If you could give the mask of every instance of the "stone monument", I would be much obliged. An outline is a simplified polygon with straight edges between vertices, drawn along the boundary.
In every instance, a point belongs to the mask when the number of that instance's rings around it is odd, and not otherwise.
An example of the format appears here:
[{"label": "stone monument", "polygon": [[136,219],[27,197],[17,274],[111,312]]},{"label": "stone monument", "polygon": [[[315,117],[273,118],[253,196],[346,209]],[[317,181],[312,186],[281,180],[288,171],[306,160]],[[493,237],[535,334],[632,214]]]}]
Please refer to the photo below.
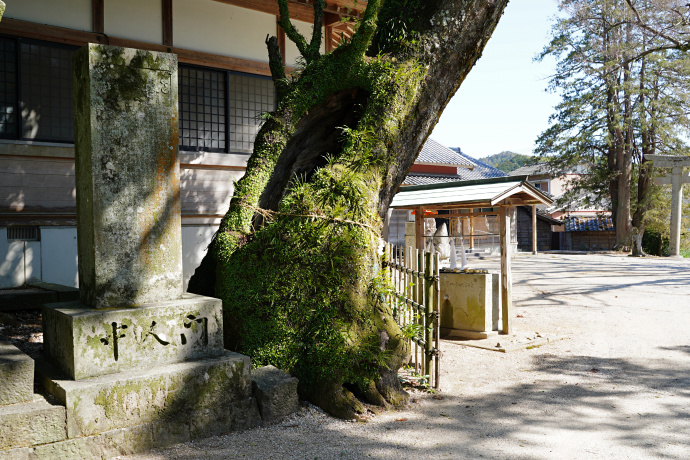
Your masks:
[{"label": "stone monument", "polygon": [[78,446],[82,439],[95,436],[129,436],[130,451],[135,451],[260,425],[260,418],[256,401],[251,395],[250,358],[224,350],[221,300],[182,293],[177,92],[177,60],[176,55],[90,44],[75,53],[75,138],[79,263],[81,301],[44,305],[44,351],[53,369],[47,367],[41,372],[43,385],[66,407],[68,441]]},{"label": "stone monument", "polygon": [[669,251],[669,257],[680,257],[680,240],[682,216],[683,196],[683,184],[690,183],[690,175],[682,172],[684,167],[690,166],[690,157],[666,155],[647,155],[646,157],[652,161],[656,167],[668,168],[672,168],[671,173],[654,181],[658,185],[672,185],[671,225]]}]

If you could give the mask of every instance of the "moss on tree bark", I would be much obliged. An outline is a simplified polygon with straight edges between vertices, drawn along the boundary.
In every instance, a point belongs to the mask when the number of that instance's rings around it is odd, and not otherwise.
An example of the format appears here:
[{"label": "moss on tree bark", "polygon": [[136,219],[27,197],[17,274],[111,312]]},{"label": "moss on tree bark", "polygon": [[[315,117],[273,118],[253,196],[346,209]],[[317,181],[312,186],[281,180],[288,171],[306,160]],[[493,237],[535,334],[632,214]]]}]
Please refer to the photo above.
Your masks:
[{"label": "moss on tree bark", "polygon": [[[508,0],[455,1],[449,0],[369,0],[362,20],[351,40],[325,56],[319,54],[316,34],[308,41],[289,25],[286,1],[281,0],[281,25],[301,50],[306,66],[286,78],[276,39],[267,40],[272,71],[279,99],[277,111],[269,113],[257,137],[244,177],[237,183],[231,203],[207,255],[190,283],[190,291],[219,297],[223,300],[226,347],[249,355],[257,365],[273,364],[300,378],[300,395],[340,418],[354,418],[365,409],[352,392],[370,403],[384,406],[405,404],[408,398],[396,377],[409,352],[389,308],[382,301],[383,276],[380,272],[379,236],[386,210],[444,108],[474,64],[497,23]],[[315,30],[321,30],[321,1],[315,1]]]}]

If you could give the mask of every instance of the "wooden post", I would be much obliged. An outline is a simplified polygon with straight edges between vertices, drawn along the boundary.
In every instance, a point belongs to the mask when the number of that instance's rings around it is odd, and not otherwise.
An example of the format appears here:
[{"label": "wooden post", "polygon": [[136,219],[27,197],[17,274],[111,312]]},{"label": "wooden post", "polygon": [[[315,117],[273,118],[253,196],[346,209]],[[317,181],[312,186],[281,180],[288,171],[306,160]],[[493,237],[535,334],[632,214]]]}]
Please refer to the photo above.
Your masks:
[{"label": "wooden post", "polygon": [[433,280],[432,276],[434,272],[432,262],[432,253],[424,253],[425,264],[424,275],[424,287],[425,291],[424,296],[424,318],[422,322],[424,329],[424,339],[425,343],[424,350],[424,366],[423,375],[428,375],[431,380],[431,370],[433,343],[433,329],[431,326],[434,308],[433,303]]},{"label": "wooden post", "polygon": [[439,355],[440,351],[440,331],[439,327],[440,321],[440,311],[441,307],[440,298],[440,256],[437,252],[434,256],[434,313],[435,311],[433,327],[435,338],[435,344],[436,354],[434,357],[434,376],[435,374],[434,383],[434,389],[440,389],[440,357]]},{"label": "wooden post", "polygon": [[532,252],[536,255],[538,250],[537,229],[537,212],[536,205],[532,205]]},{"label": "wooden post", "polygon": [[421,207],[417,207],[415,210],[415,227],[416,249],[422,251],[425,249],[424,244],[424,209]]},{"label": "wooden post", "polygon": [[469,247],[471,251],[474,247],[474,238],[473,236],[474,234],[473,217],[468,217],[469,225],[469,232],[470,236],[469,241]]},{"label": "wooden post", "polygon": [[173,46],[173,9],[172,0],[162,0],[162,12],[163,30],[162,39],[163,45],[169,46]]},{"label": "wooden post", "polygon": [[512,331],[512,298],[511,300],[512,292],[511,257],[510,251],[511,243],[510,231],[511,225],[510,219],[512,206],[503,206],[500,208],[499,221],[499,227],[501,251],[501,290],[503,334],[510,334]]},{"label": "wooden post", "polygon": [[94,33],[103,34],[104,32],[104,0],[92,0],[92,30]]}]

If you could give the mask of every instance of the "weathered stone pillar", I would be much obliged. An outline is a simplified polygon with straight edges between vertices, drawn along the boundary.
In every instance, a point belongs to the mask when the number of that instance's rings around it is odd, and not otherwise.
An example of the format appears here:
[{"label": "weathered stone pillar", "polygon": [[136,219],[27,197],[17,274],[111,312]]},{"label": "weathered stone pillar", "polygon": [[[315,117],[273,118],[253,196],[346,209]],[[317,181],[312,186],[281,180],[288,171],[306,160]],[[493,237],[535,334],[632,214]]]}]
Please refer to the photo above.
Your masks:
[{"label": "weathered stone pillar", "polygon": [[673,167],[671,176],[672,188],[671,219],[669,254],[672,257],[680,257],[680,240],[682,216],[682,210],[683,200],[682,198],[683,184],[681,176],[682,172],[682,167],[677,166]]},{"label": "weathered stone pillar", "polygon": [[683,167],[690,166],[690,158],[682,156],[660,155],[647,155],[647,158],[651,160],[655,167],[672,168],[672,172],[664,177],[655,179],[656,185],[671,184],[672,188],[671,220],[669,254],[670,257],[680,257],[680,242],[683,200],[682,195],[683,183],[690,183],[690,178],[687,174],[683,175]]},{"label": "weathered stone pillar", "polygon": [[182,270],[179,177],[177,88],[177,55],[90,44],[75,53],[75,148],[77,187],[79,270],[81,299],[87,305],[97,307],[136,306],[146,302],[169,300],[179,298],[183,291]]}]

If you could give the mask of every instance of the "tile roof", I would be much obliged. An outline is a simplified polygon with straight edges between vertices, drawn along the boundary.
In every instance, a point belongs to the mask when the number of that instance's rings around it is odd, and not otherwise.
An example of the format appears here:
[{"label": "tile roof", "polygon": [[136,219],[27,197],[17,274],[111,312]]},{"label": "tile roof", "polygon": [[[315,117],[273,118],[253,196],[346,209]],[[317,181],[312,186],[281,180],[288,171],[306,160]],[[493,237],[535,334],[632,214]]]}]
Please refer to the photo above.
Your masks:
[{"label": "tile roof", "polygon": [[615,230],[611,217],[605,217],[601,218],[597,217],[571,217],[565,219],[565,232],[582,231],[611,231]]},{"label": "tile roof", "polygon": [[432,164],[456,166],[474,167],[475,163],[454,151],[429,138],[425,143],[420,153],[415,162],[419,164]]},{"label": "tile roof", "polygon": [[549,174],[549,171],[545,163],[539,163],[539,164],[523,166],[515,170],[514,170],[507,174],[511,176],[526,175],[536,175]]},{"label": "tile roof", "polygon": [[[445,175],[437,174],[415,173],[409,173],[405,179],[402,185],[427,185],[436,183],[440,183],[453,182],[463,180],[457,175]],[[457,169],[463,169],[462,167]]]},{"label": "tile roof", "polygon": [[471,180],[488,178],[493,177],[503,177],[508,175],[499,169],[478,160],[462,152],[460,147],[451,147],[452,150],[467,160],[475,164],[475,167],[471,170],[463,168],[458,168],[458,176],[460,176],[460,180]]}]

